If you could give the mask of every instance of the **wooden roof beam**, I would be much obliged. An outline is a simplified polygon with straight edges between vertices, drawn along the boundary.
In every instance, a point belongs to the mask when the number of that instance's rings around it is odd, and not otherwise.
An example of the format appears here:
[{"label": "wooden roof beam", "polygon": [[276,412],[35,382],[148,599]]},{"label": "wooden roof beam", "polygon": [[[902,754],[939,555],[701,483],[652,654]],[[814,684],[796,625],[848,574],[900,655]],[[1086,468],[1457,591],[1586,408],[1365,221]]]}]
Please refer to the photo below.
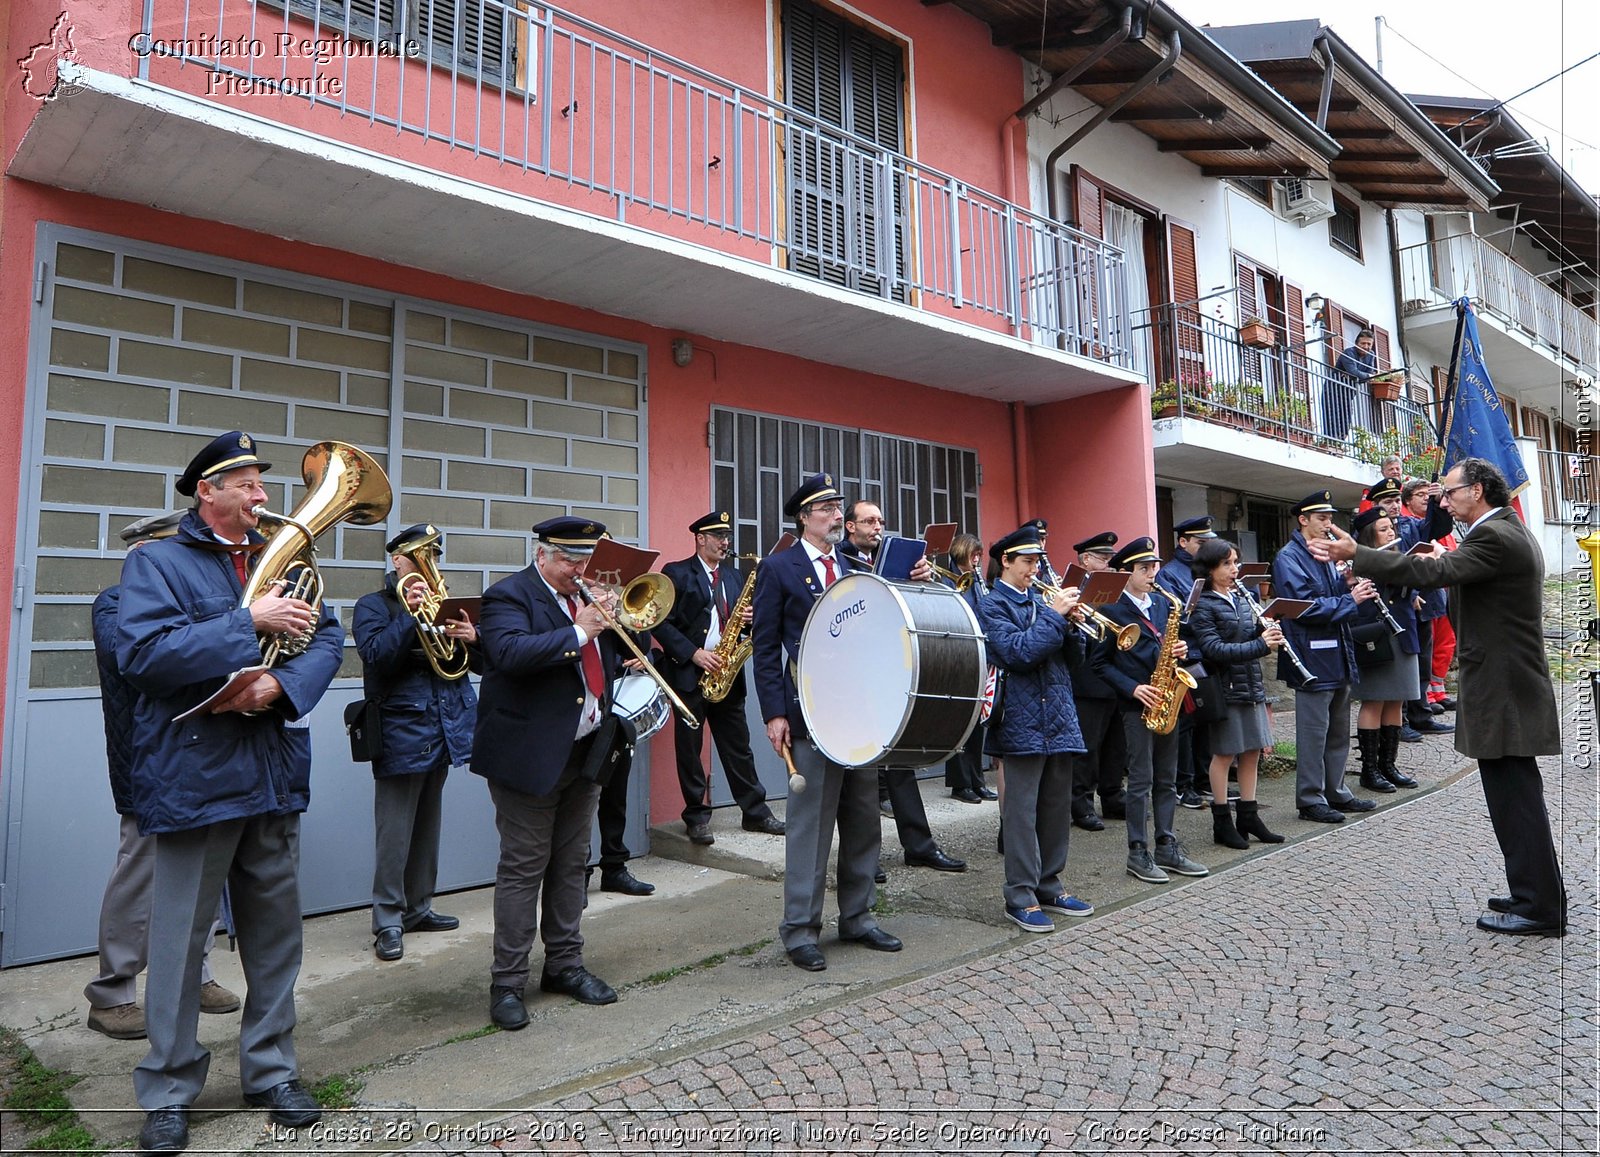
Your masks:
[{"label": "wooden roof beam", "polygon": [[1166,153],[1207,152],[1218,153],[1242,152],[1249,153],[1260,153],[1270,148],[1273,143],[1270,138],[1262,137],[1220,139],[1191,137],[1174,140],[1157,139],[1157,152]]},{"label": "wooden roof beam", "polygon": [[1113,123],[1131,123],[1203,121],[1218,123],[1227,118],[1229,109],[1220,105],[1203,105],[1196,107],[1173,105],[1161,105],[1146,107],[1128,107],[1114,113],[1110,118]]},{"label": "wooden roof beam", "polygon": [[1336,168],[1350,164],[1384,163],[1393,164],[1415,164],[1421,162],[1423,158],[1419,153],[1407,151],[1395,152],[1362,152],[1346,149],[1333,160],[1332,165]]},{"label": "wooden roof beam", "polygon": [[1307,179],[1323,176],[1303,166],[1294,166],[1263,164],[1239,164],[1201,166],[1201,175],[1210,178],[1227,178],[1231,177],[1264,179],[1293,178]]}]

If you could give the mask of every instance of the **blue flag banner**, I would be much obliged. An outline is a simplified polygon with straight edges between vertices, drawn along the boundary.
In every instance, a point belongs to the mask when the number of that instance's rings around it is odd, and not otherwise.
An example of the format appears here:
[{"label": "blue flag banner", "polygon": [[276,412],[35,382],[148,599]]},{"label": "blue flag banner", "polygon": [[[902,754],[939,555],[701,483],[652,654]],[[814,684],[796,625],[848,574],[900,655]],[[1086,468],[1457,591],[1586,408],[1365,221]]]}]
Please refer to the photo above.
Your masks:
[{"label": "blue flag banner", "polygon": [[1493,463],[1505,477],[1511,494],[1515,496],[1528,487],[1529,480],[1509,422],[1484,361],[1474,312],[1467,297],[1456,302],[1459,318],[1455,364],[1456,372],[1447,394],[1441,443],[1443,447],[1443,470],[1447,471],[1465,457],[1478,457]]}]

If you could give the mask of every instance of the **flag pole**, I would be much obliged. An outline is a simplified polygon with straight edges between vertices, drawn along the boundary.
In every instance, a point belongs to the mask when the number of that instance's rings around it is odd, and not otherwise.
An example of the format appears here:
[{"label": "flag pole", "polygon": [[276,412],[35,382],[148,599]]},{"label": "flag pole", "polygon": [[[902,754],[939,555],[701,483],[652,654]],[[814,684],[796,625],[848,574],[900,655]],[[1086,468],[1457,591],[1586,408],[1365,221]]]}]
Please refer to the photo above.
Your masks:
[{"label": "flag pole", "polygon": [[[1471,308],[1469,298],[1463,297],[1456,300],[1457,321],[1447,378],[1446,387],[1437,428],[1437,445],[1442,448],[1447,445],[1453,419],[1454,401],[1459,384],[1459,372],[1461,345],[1464,335],[1467,310]],[[1429,481],[1437,482],[1440,476],[1437,468]]]}]

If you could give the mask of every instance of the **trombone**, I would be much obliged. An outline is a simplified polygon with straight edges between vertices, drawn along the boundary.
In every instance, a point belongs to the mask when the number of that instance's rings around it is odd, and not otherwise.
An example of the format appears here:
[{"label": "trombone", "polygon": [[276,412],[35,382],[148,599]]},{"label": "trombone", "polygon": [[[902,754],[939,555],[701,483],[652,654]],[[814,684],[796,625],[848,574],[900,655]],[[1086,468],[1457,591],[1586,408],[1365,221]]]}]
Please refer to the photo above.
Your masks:
[{"label": "trombone", "polygon": [[[1077,609],[1083,612],[1085,618],[1075,623],[1088,637],[1097,642],[1102,641],[1109,630],[1119,651],[1131,650],[1138,642],[1139,630],[1136,624],[1120,624],[1085,604],[1079,603]],[[1048,601],[1054,601],[1065,589],[1052,584],[1040,582],[1036,579],[1033,585]]]},{"label": "trombone", "polygon": [[580,577],[575,581],[584,599],[599,611],[608,628],[615,630],[631,652],[643,664],[643,672],[653,680],[675,708],[688,727],[698,729],[699,721],[650,662],[630,635],[630,631],[650,631],[668,616],[675,600],[675,592],[670,579],[661,573],[648,572],[632,580],[618,592],[618,615],[614,615],[596,599],[591,586]]},{"label": "trombone", "polygon": [[965,594],[971,587],[975,580],[975,572],[968,571],[958,574],[934,562],[930,557],[928,561],[934,573],[952,583],[958,593]]}]

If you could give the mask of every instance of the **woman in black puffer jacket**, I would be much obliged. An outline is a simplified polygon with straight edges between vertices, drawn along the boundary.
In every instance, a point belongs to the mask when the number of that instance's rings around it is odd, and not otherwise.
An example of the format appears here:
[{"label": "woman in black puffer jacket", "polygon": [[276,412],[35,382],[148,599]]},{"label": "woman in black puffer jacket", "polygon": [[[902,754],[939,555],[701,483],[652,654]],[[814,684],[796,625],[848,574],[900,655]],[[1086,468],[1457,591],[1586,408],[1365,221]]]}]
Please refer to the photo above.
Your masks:
[{"label": "woman in black puffer jacket", "polygon": [[[1260,819],[1256,797],[1258,763],[1262,750],[1272,742],[1260,661],[1282,642],[1281,630],[1271,620],[1257,621],[1244,592],[1235,588],[1239,567],[1237,549],[1224,538],[1206,540],[1192,563],[1195,576],[1208,582],[1191,615],[1190,626],[1206,664],[1224,683],[1228,712],[1225,720],[1210,725],[1212,759],[1209,770],[1213,798],[1214,843],[1238,849],[1248,848],[1248,834],[1265,843],[1279,843],[1285,838],[1268,830]],[[1228,770],[1236,757],[1238,762],[1237,827],[1227,801]]]}]

